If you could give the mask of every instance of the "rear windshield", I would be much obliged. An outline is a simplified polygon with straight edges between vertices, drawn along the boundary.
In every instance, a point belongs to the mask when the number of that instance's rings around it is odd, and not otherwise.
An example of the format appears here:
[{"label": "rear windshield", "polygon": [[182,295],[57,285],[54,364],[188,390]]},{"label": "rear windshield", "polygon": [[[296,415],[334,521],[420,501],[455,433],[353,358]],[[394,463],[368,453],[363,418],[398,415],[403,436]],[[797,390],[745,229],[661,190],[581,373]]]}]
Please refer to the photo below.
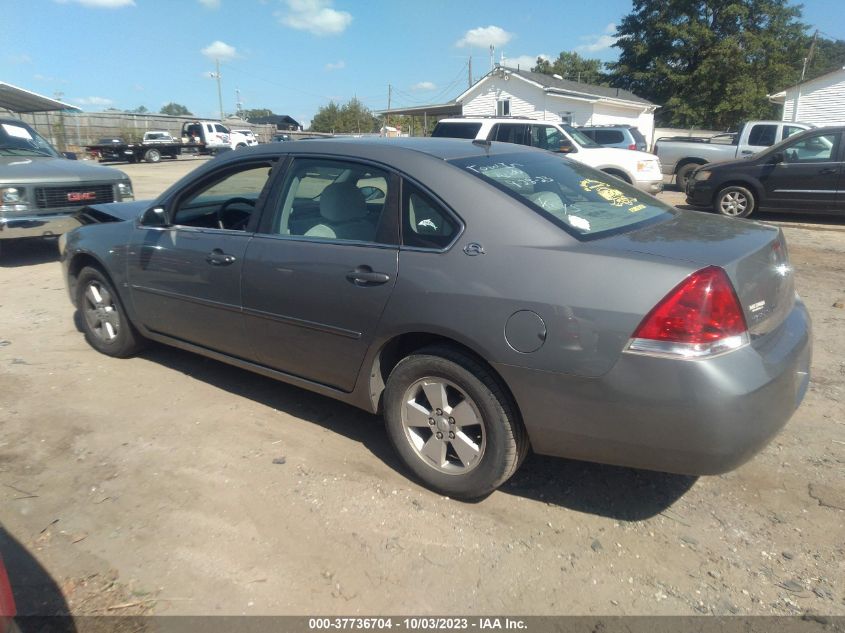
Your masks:
[{"label": "rear windshield", "polygon": [[481,127],[481,123],[463,122],[438,122],[432,133],[432,137],[441,137],[467,139],[475,139],[477,134]]},{"label": "rear windshield", "polygon": [[639,129],[635,127],[630,128],[630,132],[632,136],[637,143],[645,143],[646,139]]},{"label": "rear windshield", "polygon": [[675,214],[671,207],[619,180],[607,174],[547,152],[526,152],[456,159],[451,162],[471,174],[495,186],[580,239],[590,239],[627,231],[660,221]]}]

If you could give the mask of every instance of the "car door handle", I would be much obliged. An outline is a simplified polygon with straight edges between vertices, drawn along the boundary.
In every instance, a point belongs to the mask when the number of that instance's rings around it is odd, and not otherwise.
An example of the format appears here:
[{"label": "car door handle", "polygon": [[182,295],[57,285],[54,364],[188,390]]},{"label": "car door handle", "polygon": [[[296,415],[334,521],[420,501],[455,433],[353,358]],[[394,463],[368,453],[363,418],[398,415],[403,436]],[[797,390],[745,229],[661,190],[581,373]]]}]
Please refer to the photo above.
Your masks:
[{"label": "car door handle", "polygon": [[838,173],[839,169],[837,168],[826,168],[819,171],[819,175],[830,175]]},{"label": "car door handle", "polygon": [[390,280],[390,276],[384,273],[379,272],[375,272],[368,266],[361,266],[351,271],[346,274],[346,278],[357,285],[371,285],[384,284]]},{"label": "car door handle", "polygon": [[754,153],[753,151],[749,150],[745,150],[741,151],[742,156],[743,155],[750,155]]},{"label": "car door handle", "polygon": [[206,256],[206,262],[214,266],[224,266],[232,264],[236,261],[236,257],[232,255],[226,254],[220,249],[214,249]]}]

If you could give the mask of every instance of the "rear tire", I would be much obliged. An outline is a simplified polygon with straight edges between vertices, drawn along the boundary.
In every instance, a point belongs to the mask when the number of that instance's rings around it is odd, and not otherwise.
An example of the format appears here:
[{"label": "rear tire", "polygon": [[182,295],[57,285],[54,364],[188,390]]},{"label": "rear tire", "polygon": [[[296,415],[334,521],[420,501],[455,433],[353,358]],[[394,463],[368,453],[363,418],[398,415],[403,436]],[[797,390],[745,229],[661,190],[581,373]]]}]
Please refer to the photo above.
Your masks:
[{"label": "rear tire", "polygon": [[156,163],[160,162],[161,158],[161,153],[158,149],[150,148],[145,153],[144,158],[146,162],[151,163]]},{"label": "rear tire", "polygon": [[130,321],[112,284],[101,271],[93,267],[86,267],[81,270],[76,283],[77,299],[76,304],[81,317],[82,330],[88,343],[98,351],[109,356],[123,358],[131,356],[141,349],[144,341]]},{"label": "rear tire", "polygon": [[723,188],[717,195],[714,202],[714,210],[718,213],[730,217],[744,218],[749,216],[754,210],[756,206],[756,200],[754,194],[748,189],[741,186],[734,185]]},{"label": "rear tire", "polygon": [[516,471],[527,453],[528,439],[513,402],[487,367],[468,355],[445,346],[433,346],[418,351],[400,361],[389,375],[384,396],[384,415],[388,434],[395,449],[408,468],[428,487],[442,494],[459,499],[474,499],[487,495],[508,480]]},{"label": "rear tire", "polygon": [[694,163],[687,163],[678,169],[676,173],[676,183],[682,192],[686,192],[686,185],[692,173],[697,169],[702,166],[702,164]]}]

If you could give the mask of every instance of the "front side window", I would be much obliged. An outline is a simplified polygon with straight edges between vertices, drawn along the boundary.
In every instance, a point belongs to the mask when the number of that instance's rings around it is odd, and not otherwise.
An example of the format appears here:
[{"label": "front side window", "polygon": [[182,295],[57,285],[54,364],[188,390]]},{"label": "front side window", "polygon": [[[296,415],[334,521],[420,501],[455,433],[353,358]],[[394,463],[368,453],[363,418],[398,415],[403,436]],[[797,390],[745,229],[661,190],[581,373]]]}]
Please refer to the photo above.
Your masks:
[{"label": "front side window", "polygon": [[263,162],[251,164],[227,171],[208,182],[200,189],[177,202],[173,215],[173,223],[177,225],[228,230],[246,230],[255,210],[259,198],[269,179],[272,164]]},{"label": "front side window", "polygon": [[535,147],[552,151],[560,151],[560,147],[563,141],[568,141],[557,128],[551,126],[531,125],[531,145]]},{"label": "front side window", "polygon": [[289,170],[279,204],[269,229],[270,234],[334,240],[344,240],[387,244],[394,243],[395,222],[391,223],[388,210],[390,176],[387,172],[367,165],[337,160],[301,158],[295,160]]},{"label": "front side window", "polygon": [[749,133],[748,145],[753,146],[765,146],[767,147],[773,145],[776,141],[777,125],[767,124],[758,124],[753,126]]},{"label": "front side window", "polygon": [[510,100],[508,99],[497,100],[497,116],[510,116]]},{"label": "front side window", "polygon": [[406,181],[403,185],[402,224],[402,245],[421,248],[442,249],[447,247],[453,240],[461,228],[458,222],[445,209],[417,187]]},{"label": "front side window", "polygon": [[835,160],[837,144],[839,134],[821,134],[804,138],[784,149],[784,160],[788,163],[815,162],[830,162]]},{"label": "front side window", "polygon": [[229,134],[229,130],[224,126],[219,124],[214,124],[214,130],[219,133]]},{"label": "front side window", "polygon": [[804,129],[796,126],[784,125],[783,127],[781,139],[782,140],[786,139],[793,135],[804,131]]},{"label": "front side window", "polygon": [[493,185],[578,238],[587,239],[630,230],[671,217],[674,213],[671,207],[608,175],[578,163],[561,160],[553,154],[539,153],[514,153],[457,159],[450,162],[471,174]]}]

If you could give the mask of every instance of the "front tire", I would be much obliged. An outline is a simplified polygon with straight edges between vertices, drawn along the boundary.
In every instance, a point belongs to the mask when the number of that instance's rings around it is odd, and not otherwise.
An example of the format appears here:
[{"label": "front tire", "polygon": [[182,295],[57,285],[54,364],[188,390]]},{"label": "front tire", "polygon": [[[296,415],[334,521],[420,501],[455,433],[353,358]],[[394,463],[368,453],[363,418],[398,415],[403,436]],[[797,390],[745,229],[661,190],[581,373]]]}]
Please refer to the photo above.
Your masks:
[{"label": "front tire", "polygon": [[527,452],[528,440],[513,403],[488,368],[470,356],[450,348],[437,346],[420,350],[400,361],[389,375],[384,396],[384,414],[388,434],[395,449],[406,465],[427,487],[448,496],[461,499],[474,499],[487,495],[508,480],[516,471]]},{"label": "front tire", "polygon": [[744,187],[734,185],[726,187],[720,191],[716,197],[714,204],[714,210],[722,215],[730,217],[744,218],[747,217],[754,211],[756,204],[755,196],[750,190]]},{"label": "front tire", "polygon": [[92,267],[84,267],[77,278],[77,307],[82,317],[81,323],[86,341],[98,351],[109,356],[124,358],[133,355],[142,347],[143,339],[131,323],[111,283],[101,271]]}]

